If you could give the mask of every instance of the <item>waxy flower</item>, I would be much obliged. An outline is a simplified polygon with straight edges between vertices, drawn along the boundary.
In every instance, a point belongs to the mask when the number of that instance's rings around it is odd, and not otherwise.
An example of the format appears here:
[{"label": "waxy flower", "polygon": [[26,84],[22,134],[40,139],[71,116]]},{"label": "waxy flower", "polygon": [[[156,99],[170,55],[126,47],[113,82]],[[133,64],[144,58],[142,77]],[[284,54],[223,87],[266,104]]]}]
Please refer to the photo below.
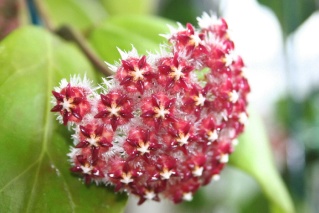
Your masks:
[{"label": "waxy flower", "polygon": [[157,131],[162,123],[166,124],[174,121],[174,109],[175,99],[169,99],[169,97],[164,94],[159,92],[159,93],[151,95],[153,96],[142,100],[142,104],[141,108],[142,112],[141,117],[144,121],[152,126],[154,126]]},{"label": "waxy flower", "polygon": [[52,93],[56,99],[57,101],[56,105],[51,109],[51,112],[59,112],[63,118],[63,124],[65,125],[69,122],[73,121],[74,122],[80,122],[85,114],[89,112],[90,110],[90,104],[89,104],[85,94],[85,90],[83,88],[77,87],[73,87],[69,84],[59,92],[55,91],[52,91]]},{"label": "waxy flower", "polygon": [[98,104],[98,114],[95,115],[94,118],[102,119],[105,124],[111,124],[113,131],[115,131],[119,125],[126,123],[130,120],[129,119],[133,117],[132,112],[132,104],[130,99],[122,92],[112,91],[114,92],[111,92],[106,95],[101,94],[100,96],[101,98]]},{"label": "waxy flower", "polygon": [[72,164],[71,171],[83,176],[87,184],[92,182],[115,185],[115,191],[124,191],[139,197],[138,205],[147,200],[159,201],[163,197],[177,203],[191,200],[194,194],[200,187],[220,178],[220,173],[229,159],[229,156],[234,150],[238,135],[242,133],[248,117],[247,110],[247,96],[250,91],[249,83],[243,74],[244,63],[241,57],[235,54],[235,46],[228,34],[228,26],[224,20],[205,14],[197,20],[201,28],[197,29],[189,23],[185,28],[180,25],[177,29],[171,28],[171,33],[165,36],[171,46],[157,54],[139,55],[134,48],[129,52],[119,51],[122,57],[119,63],[109,66],[115,73],[111,81],[104,79],[104,84],[97,89],[93,89],[90,82],[86,78],[82,81],[77,77],[72,77],[69,83],[63,79],[59,87],[53,90],[53,105],[52,112],[56,112],[61,123],[74,127],[74,145],[68,155]]},{"label": "waxy flower", "polygon": [[160,72],[159,80],[158,80],[160,84],[164,85],[166,89],[169,89],[173,87],[178,90],[181,89],[187,89],[190,80],[189,79],[189,74],[193,69],[194,71],[194,67],[188,64],[186,60],[179,58],[178,53],[175,53],[174,57],[169,58],[165,58],[161,60],[159,65],[158,68],[159,74]]},{"label": "waxy flower", "polygon": [[122,85],[123,85],[126,90],[130,92],[136,92],[136,90],[142,94],[144,93],[144,90],[150,87],[152,79],[155,75],[152,71],[153,71],[151,67],[147,62],[146,60],[146,56],[142,56],[141,58],[130,58],[126,60],[122,60],[121,63],[121,67],[117,70],[116,77],[120,83]]},{"label": "waxy flower", "polygon": [[94,162],[99,158],[101,153],[107,151],[109,147],[112,147],[113,131],[109,130],[108,131],[104,125],[95,125],[89,124],[86,126],[79,125],[80,132],[78,134],[79,139],[79,143],[74,147],[79,148],[85,148],[89,147],[91,149],[92,155],[92,161]]}]

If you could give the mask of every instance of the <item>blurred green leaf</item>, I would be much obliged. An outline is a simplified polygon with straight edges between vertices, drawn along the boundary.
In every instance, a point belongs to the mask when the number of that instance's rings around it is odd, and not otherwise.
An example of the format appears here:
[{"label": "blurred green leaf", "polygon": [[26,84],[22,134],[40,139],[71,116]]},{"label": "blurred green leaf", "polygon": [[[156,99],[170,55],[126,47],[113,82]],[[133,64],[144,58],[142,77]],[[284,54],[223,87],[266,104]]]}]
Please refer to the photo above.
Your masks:
[{"label": "blurred green leaf", "polygon": [[102,5],[100,1],[84,0],[40,0],[44,6],[48,16],[53,23],[54,27],[57,28],[62,25],[71,25],[77,29],[84,30],[97,24],[108,16]]},{"label": "blurred green leaf", "polygon": [[[183,24],[190,23],[197,23],[196,18],[196,17],[200,15],[201,11],[198,11],[196,1],[192,0],[171,0],[167,1],[163,1],[162,6],[161,8],[160,6],[159,14],[164,17],[168,18],[172,20],[175,20]],[[207,10],[211,10],[211,8],[206,8]]]},{"label": "blurred green leaf", "polygon": [[115,16],[106,20],[99,26],[94,29],[89,36],[89,40],[90,42],[102,59],[110,63],[119,60],[120,56],[118,52],[117,47],[122,50],[129,51],[132,49],[132,44],[137,49],[140,54],[144,54],[148,51],[153,51],[159,49],[159,44],[163,43],[167,40],[158,34],[166,34],[169,30],[166,24],[175,25],[172,22],[165,19],[152,16],[126,15],[128,16]]},{"label": "blurred green leaf", "polygon": [[266,197],[268,198],[272,212],[281,213],[293,213],[294,209],[292,201],[284,184],[274,164],[266,133],[261,121],[256,112],[252,111],[250,114],[250,120],[243,135],[240,136],[240,142],[235,151],[231,157],[231,164],[246,172],[256,179],[256,180],[260,185]]},{"label": "blurred green leaf", "polygon": [[268,7],[273,10],[273,11],[276,15],[280,23],[285,37],[289,36],[289,34],[293,33],[317,8],[318,10],[318,1],[314,0],[258,0],[258,2]]},{"label": "blurred green leaf", "polygon": [[101,0],[106,10],[110,15],[114,15],[123,14],[123,15],[130,14],[148,14],[152,13],[155,9],[156,8],[157,0],[133,0],[135,1],[129,0]]},{"label": "blurred green leaf", "polygon": [[298,137],[300,142],[305,146],[306,151],[313,151],[319,153],[319,112],[319,91],[314,89],[311,93],[302,99],[297,100],[290,96],[286,96],[279,99],[276,104],[276,117],[278,121],[287,133],[292,134],[296,137]]},{"label": "blurred green leaf", "polygon": [[86,73],[89,78],[94,79],[94,74],[91,66],[83,55],[73,46],[64,42],[43,30],[32,27],[25,27],[16,31],[0,43],[0,65],[1,69],[0,82],[0,130],[0,163],[0,212],[88,212],[104,212],[115,213],[123,211],[126,200],[125,196],[119,194],[115,195],[112,189],[101,187],[95,185],[85,186],[80,180],[70,173],[68,159],[66,155],[72,142],[69,134],[64,126],[58,124],[50,110],[51,91],[63,77],[68,79],[70,75]]}]

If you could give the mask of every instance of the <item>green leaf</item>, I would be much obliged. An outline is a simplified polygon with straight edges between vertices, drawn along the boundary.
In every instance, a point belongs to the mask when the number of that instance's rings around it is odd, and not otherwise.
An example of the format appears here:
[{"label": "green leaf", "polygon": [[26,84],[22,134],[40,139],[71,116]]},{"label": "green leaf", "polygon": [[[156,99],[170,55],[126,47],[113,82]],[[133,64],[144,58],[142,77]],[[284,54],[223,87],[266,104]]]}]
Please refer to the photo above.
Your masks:
[{"label": "green leaf", "polygon": [[106,18],[107,14],[102,5],[99,1],[85,0],[38,0],[39,2],[41,1],[44,6],[46,12],[48,16],[53,23],[54,27],[57,28],[63,25],[71,25],[71,26],[81,30],[84,30],[97,24],[102,20]]},{"label": "green leaf", "polygon": [[167,40],[158,34],[166,34],[169,30],[166,24],[175,25],[171,21],[153,16],[148,16],[128,15],[126,16],[115,16],[111,18],[106,20],[99,26],[94,29],[89,36],[89,40],[92,45],[99,55],[107,62],[112,63],[120,58],[120,54],[118,52],[117,47],[122,50],[129,51],[132,49],[132,44],[137,49],[140,54],[146,54],[147,51],[159,50],[159,43],[163,43]]},{"label": "green leaf", "polygon": [[281,213],[294,213],[294,208],[291,199],[286,188],[274,164],[266,133],[261,121],[256,112],[252,111],[250,114],[249,122],[243,135],[239,137],[240,142],[235,151],[231,157],[231,164],[246,172],[256,179],[256,180],[260,185],[266,197],[268,198],[272,212]]},{"label": "green leaf", "polygon": [[318,8],[318,5],[316,0],[258,0],[258,2],[268,7],[273,10],[273,11],[277,17],[280,23],[285,37],[290,36],[288,35],[292,33]]},{"label": "green leaf", "polygon": [[101,0],[106,10],[110,15],[127,14],[149,14],[153,12],[156,8],[156,4],[157,0],[133,0],[135,1],[129,0]]},{"label": "green leaf", "polygon": [[70,136],[65,127],[57,122],[54,115],[50,111],[51,107],[51,91],[62,78],[67,78],[71,75],[78,74],[82,75],[86,73],[89,78],[94,80],[94,74],[91,66],[77,48],[60,40],[42,29],[31,27],[26,27],[16,31],[0,43],[0,65],[1,69],[0,82],[0,147],[0,175],[0,212],[29,212],[122,212],[126,201],[125,196],[119,194],[115,195],[111,189],[93,184],[89,186],[84,185],[80,180],[69,171],[70,164],[66,155],[69,151],[69,147],[72,143]]},{"label": "green leaf", "polygon": [[[199,5],[203,6],[203,2],[197,6],[196,1],[192,0],[170,0],[168,1],[163,1],[160,8],[159,9],[159,14],[164,17],[168,18],[172,20],[175,20],[183,24],[190,23],[197,23],[196,18],[197,16],[201,15],[201,9],[199,9]],[[208,10],[212,10],[212,8],[207,8],[207,13],[209,11]]]}]

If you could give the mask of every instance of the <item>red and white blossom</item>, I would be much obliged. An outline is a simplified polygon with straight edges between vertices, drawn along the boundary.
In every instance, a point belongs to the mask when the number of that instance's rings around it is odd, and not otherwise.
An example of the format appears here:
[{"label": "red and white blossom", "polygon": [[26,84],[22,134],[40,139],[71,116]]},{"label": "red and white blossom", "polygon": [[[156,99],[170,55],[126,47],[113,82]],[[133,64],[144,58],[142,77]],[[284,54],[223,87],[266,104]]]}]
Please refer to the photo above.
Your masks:
[{"label": "red and white blossom", "polygon": [[243,73],[245,66],[242,59],[235,50],[234,42],[229,38],[226,20],[205,14],[198,18],[199,29],[188,23],[185,28],[179,24],[177,29],[170,27],[171,32],[163,37],[168,39],[169,48],[162,47],[158,54],[139,55],[134,47],[129,53],[120,50],[121,58],[118,64],[112,65],[108,64],[115,74],[112,79],[103,79],[104,83],[97,89],[93,87],[86,77],[82,80],[78,77],[72,77],[70,81],[62,80],[61,84],[53,90],[53,105],[52,112],[56,112],[61,123],[75,127],[74,145],[68,155],[72,164],[71,171],[82,175],[87,184],[93,182],[115,185],[115,191],[124,191],[139,197],[139,205],[148,200],[158,201],[162,198],[167,198],[176,203],[191,200],[194,194],[200,187],[220,178],[220,173],[227,162],[237,143],[237,136],[243,132],[248,118],[247,107],[247,96],[250,91],[249,84]]}]

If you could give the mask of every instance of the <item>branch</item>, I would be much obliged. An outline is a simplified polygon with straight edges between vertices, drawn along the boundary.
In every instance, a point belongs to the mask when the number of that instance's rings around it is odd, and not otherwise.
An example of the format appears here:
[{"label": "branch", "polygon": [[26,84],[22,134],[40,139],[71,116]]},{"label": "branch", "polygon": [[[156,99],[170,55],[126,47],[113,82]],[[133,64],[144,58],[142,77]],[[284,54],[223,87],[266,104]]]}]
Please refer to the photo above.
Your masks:
[{"label": "branch", "polygon": [[67,40],[75,42],[81,50],[91,62],[94,66],[97,69],[104,74],[104,75],[109,76],[114,74],[114,72],[109,69],[106,65],[94,51],[89,45],[83,36],[77,31],[69,26],[61,26],[56,32],[58,35]]},{"label": "branch", "polygon": [[43,0],[33,0],[34,6],[35,6],[39,16],[44,25],[49,31],[53,32],[54,30],[54,26],[48,14],[44,5],[43,4]]},{"label": "branch", "polygon": [[54,26],[49,16],[43,3],[43,0],[34,0],[34,3],[37,9],[38,13],[42,20],[45,27],[51,32],[55,33],[66,40],[75,42],[77,45],[93,65],[96,69],[103,73],[104,75],[109,76],[114,74],[106,65],[95,52],[88,43],[85,39],[83,35],[76,30],[69,26],[61,26],[59,29],[55,30]]}]

